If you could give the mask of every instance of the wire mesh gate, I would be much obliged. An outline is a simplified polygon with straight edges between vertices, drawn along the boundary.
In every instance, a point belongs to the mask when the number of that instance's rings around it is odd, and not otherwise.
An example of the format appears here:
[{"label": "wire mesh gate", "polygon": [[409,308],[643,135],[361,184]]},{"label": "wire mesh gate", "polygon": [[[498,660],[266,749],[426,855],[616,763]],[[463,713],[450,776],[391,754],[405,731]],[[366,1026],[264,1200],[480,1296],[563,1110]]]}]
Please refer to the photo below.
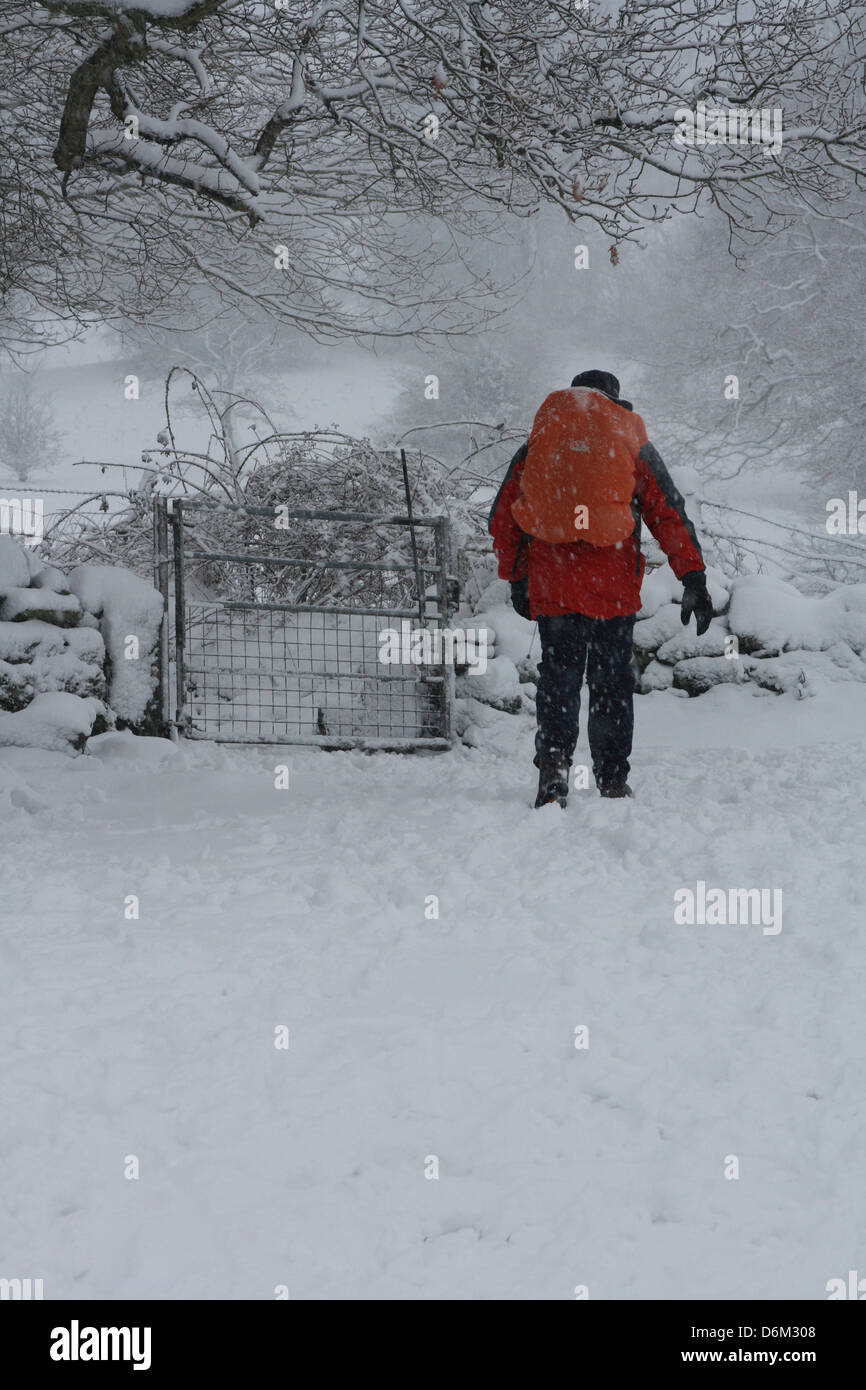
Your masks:
[{"label": "wire mesh gate", "polygon": [[[445,656],[449,646],[431,635],[448,624],[450,539],[448,519],[226,505],[187,499],[158,499],[154,505],[154,570],[164,604],[160,672],[163,718],[187,736],[226,742],[314,744],[332,748],[445,749],[452,741],[453,671]],[[400,548],[411,528],[412,563]]]}]

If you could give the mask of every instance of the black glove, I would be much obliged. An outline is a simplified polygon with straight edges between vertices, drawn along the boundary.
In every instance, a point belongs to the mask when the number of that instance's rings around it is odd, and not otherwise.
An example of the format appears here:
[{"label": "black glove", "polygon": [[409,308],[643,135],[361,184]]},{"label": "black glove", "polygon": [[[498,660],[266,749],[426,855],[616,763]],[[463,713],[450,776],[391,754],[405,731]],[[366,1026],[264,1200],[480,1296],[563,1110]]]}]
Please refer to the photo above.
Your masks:
[{"label": "black glove", "polygon": [[511,602],[515,612],[524,619],[531,620],[529,600],[529,581],[528,576],[510,583],[511,594]]},{"label": "black glove", "polygon": [[713,614],[712,602],[707,589],[705,571],[692,571],[683,576],[682,582],[684,589],[681,605],[681,620],[683,625],[687,625],[692,614],[695,614],[697,635],[702,636],[709,627]]}]

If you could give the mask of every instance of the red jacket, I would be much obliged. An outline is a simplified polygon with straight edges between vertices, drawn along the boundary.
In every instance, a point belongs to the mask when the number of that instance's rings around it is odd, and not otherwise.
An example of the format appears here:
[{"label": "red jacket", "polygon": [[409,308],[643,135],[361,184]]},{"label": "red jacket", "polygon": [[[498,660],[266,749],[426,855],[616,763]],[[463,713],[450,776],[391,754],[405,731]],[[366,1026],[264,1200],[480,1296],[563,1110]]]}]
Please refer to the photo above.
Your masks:
[{"label": "red jacket", "polygon": [[640,590],[645,564],[640,548],[641,519],[645,520],[667,557],[676,577],[705,569],[701,549],[680,494],[652,443],[642,446],[636,462],[636,481],[632,504],[636,527],[628,539],[611,547],[594,547],[583,541],[554,545],[526,535],[515,522],[511,509],[520,492],[520,479],[527,452],[526,444],[515,455],[491,510],[489,524],[499,564],[499,576],[510,581],[528,576],[531,617],[579,613],[592,618],[608,618],[636,613],[641,607]]}]

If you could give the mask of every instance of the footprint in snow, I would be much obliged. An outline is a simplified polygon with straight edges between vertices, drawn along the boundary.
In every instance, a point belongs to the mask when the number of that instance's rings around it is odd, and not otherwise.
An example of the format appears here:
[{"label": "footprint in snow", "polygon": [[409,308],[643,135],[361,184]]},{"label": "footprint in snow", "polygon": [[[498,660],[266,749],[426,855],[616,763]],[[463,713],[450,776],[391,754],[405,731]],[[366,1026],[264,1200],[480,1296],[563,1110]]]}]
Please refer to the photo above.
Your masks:
[{"label": "footprint in snow", "polygon": [[14,788],[10,793],[10,800],[11,804],[32,814],[36,814],[50,809],[50,803],[37,797],[24,788]]}]

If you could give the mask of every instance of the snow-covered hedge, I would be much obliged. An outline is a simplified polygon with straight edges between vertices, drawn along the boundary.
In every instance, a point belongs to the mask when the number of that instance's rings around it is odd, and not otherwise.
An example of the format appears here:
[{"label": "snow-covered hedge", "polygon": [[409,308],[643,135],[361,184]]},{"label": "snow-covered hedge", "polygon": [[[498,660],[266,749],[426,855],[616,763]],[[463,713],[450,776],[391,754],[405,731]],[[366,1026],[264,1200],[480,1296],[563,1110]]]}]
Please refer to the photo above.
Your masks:
[{"label": "snow-covered hedge", "polygon": [[117,725],[153,731],[157,722],[156,699],[158,635],[162,609],[161,597],[146,580],[117,567],[83,564],[67,576],[53,566],[43,565],[34,551],[7,536],[0,536],[0,745],[80,749],[90,734]]}]

